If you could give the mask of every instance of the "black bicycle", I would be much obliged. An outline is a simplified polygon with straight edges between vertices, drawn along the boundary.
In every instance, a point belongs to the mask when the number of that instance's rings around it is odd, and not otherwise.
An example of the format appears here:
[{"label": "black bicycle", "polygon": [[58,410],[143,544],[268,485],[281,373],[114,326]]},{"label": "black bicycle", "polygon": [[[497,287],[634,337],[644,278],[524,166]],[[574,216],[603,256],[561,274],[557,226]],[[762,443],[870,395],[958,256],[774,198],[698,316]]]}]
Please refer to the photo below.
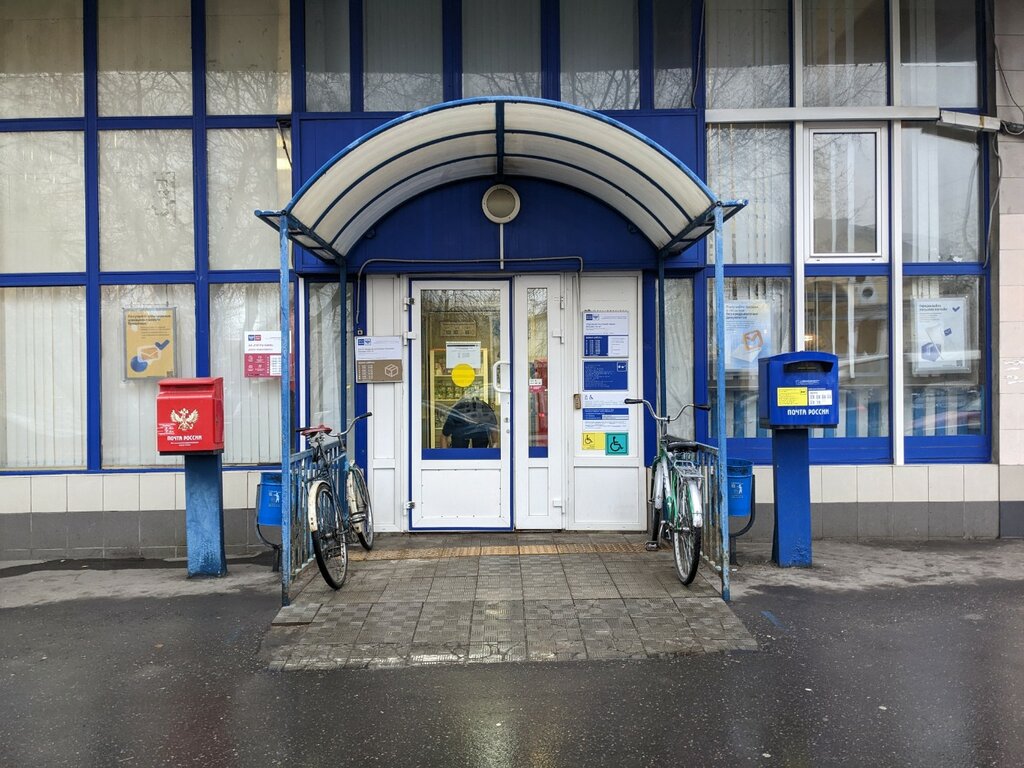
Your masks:
[{"label": "black bicycle", "polygon": [[[366,551],[372,548],[374,535],[372,511],[365,478],[361,469],[350,461],[346,446],[346,438],[356,423],[373,415],[368,412],[354,418],[344,432],[333,436],[331,428],[323,424],[296,430],[307,439],[313,453],[312,458],[315,468],[315,474],[309,488],[307,512],[314,554],[320,571],[327,584],[335,590],[340,589],[346,578],[348,562],[348,544],[357,539]],[[325,450],[325,441],[332,436],[339,438],[341,451],[340,483],[345,489],[344,504],[338,504],[339,496],[335,483],[335,476]]]}]

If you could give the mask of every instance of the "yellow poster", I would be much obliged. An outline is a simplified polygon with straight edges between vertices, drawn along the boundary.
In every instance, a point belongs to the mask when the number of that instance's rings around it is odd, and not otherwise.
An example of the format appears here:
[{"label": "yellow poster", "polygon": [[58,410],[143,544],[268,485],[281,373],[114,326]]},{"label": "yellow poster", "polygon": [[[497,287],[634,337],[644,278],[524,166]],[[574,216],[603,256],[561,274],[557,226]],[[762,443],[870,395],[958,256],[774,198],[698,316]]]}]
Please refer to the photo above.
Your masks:
[{"label": "yellow poster", "polygon": [[147,309],[124,309],[125,366],[125,379],[169,378],[176,375],[175,308],[169,307]]},{"label": "yellow poster", "polygon": [[606,437],[604,432],[584,432],[582,435],[582,450],[588,450],[605,451],[605,445]]},{"label": "yellow poster", "polygon": [[781,407],[790,406],[808,406],[808,389],[805,387],[779,387],[777,390],[777,406]]}]

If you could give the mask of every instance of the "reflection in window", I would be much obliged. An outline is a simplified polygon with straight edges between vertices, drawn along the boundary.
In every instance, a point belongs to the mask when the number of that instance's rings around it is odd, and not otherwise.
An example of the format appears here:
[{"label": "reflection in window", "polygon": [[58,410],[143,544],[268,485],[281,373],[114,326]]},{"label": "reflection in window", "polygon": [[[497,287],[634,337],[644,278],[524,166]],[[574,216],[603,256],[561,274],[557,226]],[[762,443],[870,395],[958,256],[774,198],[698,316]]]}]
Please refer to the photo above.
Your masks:
[{"label": "reflection in window", "polygon": [[98,7],[98,90],[100,115],[186,115],[192,112],[191,45],[190,3],[186,0],[101,0]]},{"label": "reflection in window", "polygon": [[263,464],[280,461],[281,445],[281,395],[279,377],[247,377],[244,364],[245,337],[249,333],[280,330],[279,285],[272,284],[220,284],[211,286],[210,330],[211,348],[211,375],[224,377],[225,439],[224,463],[229,464]]},{"label": "reflection in window", "polygon": [[980,276],[920,276],[904,278],[904,428],[907,436],[927,436],[976,435],[984,433],[984,388],[986,361],[984,331],[980,311],[983,299],[983,282]]},{"label": "reflection in window", "polygon": [[[159,379],[171,377],[191,377],[195,375],[195,319],[194,290],[191,285],[126,285],[102,287],[101,379],[102,383],[102,459],[104,467],[126,467],[182,464],[181,457],[158,455],[153,427],[156,422],[156,398]],[[126,324],[125,310],[146,311],[154,328],[171,327],[170,335],[156,343],[171,342],[155,349],[146,337],[134,337],[132,327]],[[147,341],[146,347],[140,349],[138,341]]]},{"label": "reflection in window", "polygon": [[[342,423],[340,408],[341,367],[340,356],[342,325],[340,306],[341,289],[337,282],[311,284],[309,294],[310,362],[309,384],[310,388],[310,414],[309,421],[310,425],[325,424],[336,429],[343,429],[348,425]],[[353,340],[350,329],[348,343],[348,366],[346,398],[347,418],[351,419],[355,414],[355,381]],[[352,329],[352,291],[348,288],[346,302],[346,327]]]},{"label": "reflection in window", "polygon": [[803,106],[877,106],[887,104],[887,53],[885,4],[883,0],[804,0],[804,35]]},{"label": "reflection in window", "polygon": [[694,83],[692,55],[692,10],[690,0],[654,0],[654,94],[655,108],[676,109],[688,109],[693,107],[692,99]]},{"label": "reflection in window", "polygon": [[[726,428],[728,437],[766,437],[768,432],[758,427],[758,359],[792,349],[791,333],[790,282],[789,278],[730,278],[725,280],[725,348]],[[709,343],[709,402],[717,404],[717,359],[716,346]],[[715,302],[714,281],[708,281],[708,333],[713,335]],[[715,434],[716,425],[713,417],[709,422],[709,434]]]},{"label": "reflection in window", "polygon": [[349,3],[345,0],[305,0],[306,103],[308,111],[349,111],[351,107],[350,42],[349,33]]},{"label": "reflection in window", "polygon": [[888,318],[888,279],[882,276],[854,277],[812,277],[807,279],[805,294],[805,350],[834,353],[839,359],[839,428],[812,431],[813,436],[836,437],[881,437],[889,435],[889,341]]},{"label": "reflection in window", "polygon": [[541,93],[540,14],[540,0],[527,0],[511,3],[500,0],[462,0],[462,41],[463,97],[471,97],[492,95],[527,96],[539,97]]},{"label": "reflection in window", "polygon": [[0,469],[28,468],[41,469],[80,468],[86,465],[86,423],[85,288],[68,287],[0,288]]},{"label": "reflection in window", "polygon": [[977,34],[976,3],[972,0],[900,0],[900,43],[901,61],[899,71],[902,103],[906,105],[934,105],[950,107],[978,107]]},{"label": "reflection in window", "polygon": [[99,136],[100,180],[100,244],[101,266],[103,270],[194,270],[192,149],[191,132],[181,130],[137,130],[133,131],[101,131]]},{"label": "reflection in window", "polygon": [[635,109],[639,107],[637,4],[631,0],[560,0],[560,10],[561,100],[595,110]]},{"label": "reflection in window", "polygon": [[978,261],[981,257],[981,152],[977,141],[932,125],[904,124],[902,134],[903,259],[909,262],[951,262]]},{"label": "reflection in window", "polygon": [[529,447],[548,447],[548,416],[549,412],[548,395],[549,391],[548,364],[548,292],[546,288],[527,288],[527,335],[529,423]]},{"label": "reflection in window", "polygon": [[280,264],[280,243],[278,234],[253,215],[254,209],[285,206],[291,196],[291,167],[281,141],[289,142],[289,131],[282,133],[274,129],[223,129],[208,131],[209,178],[209,240],[211,269],[278,269]]},{"label": "reflection in window", "polygon": [[[666,383],[667,403],[666,411],[674,415],[681,407],[694,401],[693,390],[694,377],[693,360],[694,341],[693,324],[694,311],[693,303],[693,280],[688,279],[665,279],[665,313],[666,317],[665,338],[667,371],[661,373]],[[694,418],[688,411],[680,420],[672,424],[672,434],[687,439],[694,439]]]},{"label": "reflection in window", "polygon": [[707,96],[709,108],[762,108],[790,106],[790,37],[789,0],[717,0],[706,3],[707,25]]},{"label": "reflection in window", "polygon": [[440,0],[371,0],[364,5],[364,110],[369,111],[390,111],[405,112],[441,102],[443,98],[442,69],[442,16]]},{"label": "reflection in window", "polygon": [[855,132],[839,133],[817,132],[812,135],[813,255],[874,255],[879,253],[878,222],[877,135],[872,132]]},{"label": "reflection in window", "polygon": [[[762,124],[736,125],[725,124],[708,127],[708,185],[723,199],[749,199],[749,204],[743,215],[734,217],[725,224],[723,231],[723,249],[727,263],[760,264],[786,264],[790,262],[792,237],[791,172],[791,141],[789,128]],[[714,238],[709,238],[709,253],[713,260]]]},{"label": "reflection in window", "polygon": [[36,132],[32,133],[0,133],[0,272],[9,273],[33,272],[85,272],[85,196],[84,137],[82,133],[62,132]]},{"label": "reflection in window", "polygon": [[206,0],[207,111],[211,114],[282,114],[291,112],[289,0]]},{"label": "reflection in window", "polygon": [[83,115],[84,93],[83,64],[83,24],[81,0],[52,0],[42,3],[32,0],[5,0],[0,6],[0,118],[76,117]]}]

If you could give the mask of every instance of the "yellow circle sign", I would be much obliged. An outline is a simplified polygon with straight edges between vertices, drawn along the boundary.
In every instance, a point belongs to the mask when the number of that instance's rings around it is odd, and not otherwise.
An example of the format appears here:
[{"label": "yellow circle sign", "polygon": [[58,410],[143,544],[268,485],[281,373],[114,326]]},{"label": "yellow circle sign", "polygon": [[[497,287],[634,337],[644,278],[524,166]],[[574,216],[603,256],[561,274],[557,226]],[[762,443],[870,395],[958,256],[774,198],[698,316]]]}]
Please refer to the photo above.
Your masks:
[{"label": "yellow circle sign", "polygon": [[472,366],[465,363],[460,363],[453,368],[451,374],[451,379],[456,386],[463,388],[470,386],[476,378],[476,373]]}]

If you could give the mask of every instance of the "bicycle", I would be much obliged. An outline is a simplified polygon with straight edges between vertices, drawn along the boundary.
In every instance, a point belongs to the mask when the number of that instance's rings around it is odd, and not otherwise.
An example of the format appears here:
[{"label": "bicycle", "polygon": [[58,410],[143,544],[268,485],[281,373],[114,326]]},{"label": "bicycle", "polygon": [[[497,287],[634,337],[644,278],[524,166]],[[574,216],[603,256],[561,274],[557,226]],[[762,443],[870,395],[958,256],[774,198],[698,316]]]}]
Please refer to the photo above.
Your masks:
[{"label": "bicycle", "polygon": [[[312,459],[316,469],[309,488],[307,512],[314,554],[319,569],[326,583],[334,590],[340,589],[346,578],[348,562],[348,544],[355,536],[366,551],[372,549],[374,534],[372,512],[367,486],[361,469],[350,461],[346,448],[346,438],[357,422],[373,415],[368,412],[354,418],[343,433],[332,435],[331,428],[323,424],[296,430],[306,438],[313,452]],[[327,438],[333,436],[339,437],[342,456],[340,470],[346,492],[344,505],[338,505],[338,495],[331,466],[327,458],[324,444]]]},{"label": "bicycle", "polygon": [[695,577],[699,563],[703,517],[703,476],[693,460],[686,457],[697,450],[699,444],[668,435],[669,424],[679,419],[688,408],[710,411],[710,405],[685,404],[674,416],[659,416],[649,401],[641,399],[625,399],[625,404],[644,404],[658,426],[658,454],[651,466],[651,485],[649,502],[653,509],[652,540],[647,543],[647,550],[657,550],[662,539],[671,541],[676,572],[683,585],[689,585]]}]

